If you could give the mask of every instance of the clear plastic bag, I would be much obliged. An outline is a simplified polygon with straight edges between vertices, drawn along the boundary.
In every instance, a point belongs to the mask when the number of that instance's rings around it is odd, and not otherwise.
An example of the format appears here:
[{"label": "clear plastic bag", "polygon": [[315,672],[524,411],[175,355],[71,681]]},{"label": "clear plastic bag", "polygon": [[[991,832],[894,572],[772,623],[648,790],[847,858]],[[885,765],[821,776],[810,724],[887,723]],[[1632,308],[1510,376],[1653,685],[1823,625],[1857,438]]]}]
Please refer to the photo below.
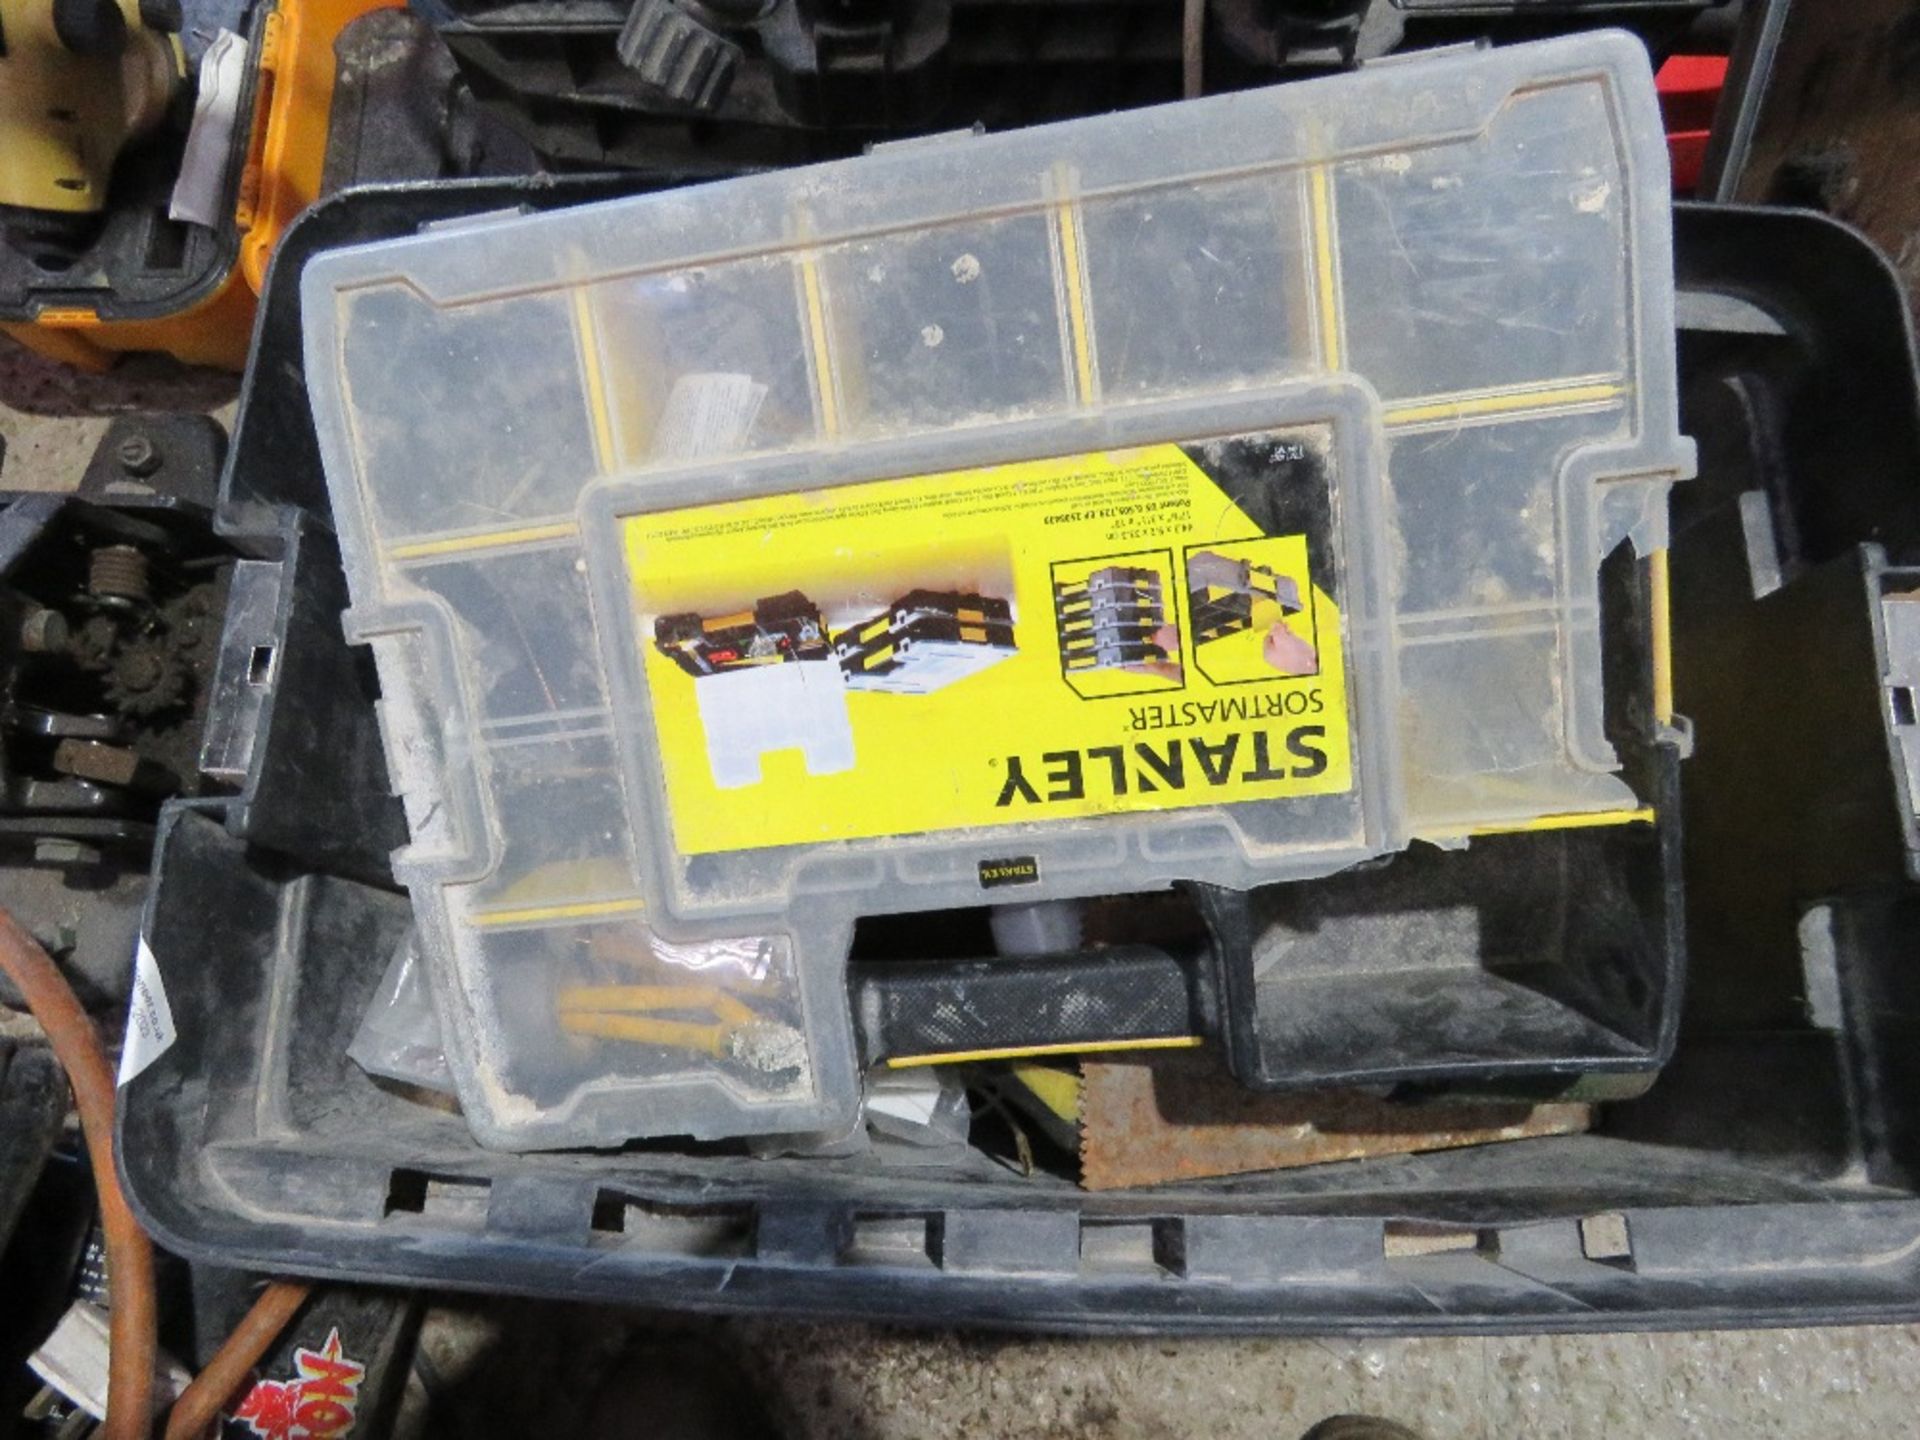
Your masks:
[{"label": "clear plastic bag", "polygon": [[879,1072],[869,1079],[866,1098],[866,1125],[875,1136],[920,1147],[966,1146],[970,1124],[970,1111],[965,1086],[948,1071],[932,1066]]},{"label": "clear plastic bag", "polygon": [[450,1095],[456,1091],[444,1050],[440,1022],[431,997],[415,930],[410,926],[397,947],[346,1052],[367,1074]]}]

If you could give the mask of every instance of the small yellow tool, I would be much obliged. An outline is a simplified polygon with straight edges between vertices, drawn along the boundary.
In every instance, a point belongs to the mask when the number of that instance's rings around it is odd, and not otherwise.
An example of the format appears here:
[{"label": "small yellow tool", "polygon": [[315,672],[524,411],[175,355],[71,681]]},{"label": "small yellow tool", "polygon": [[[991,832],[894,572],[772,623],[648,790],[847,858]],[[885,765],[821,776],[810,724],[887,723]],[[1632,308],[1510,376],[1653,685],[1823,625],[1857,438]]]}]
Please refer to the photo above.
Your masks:
[{"label": "small yellow tool", "polygon": [[10,243],[28,250],[55,250],[105,207],[111,170],[123,146],[158,126],[186,80],[185,56],[177,37],[179,6],[162,0],[0,0],[0,214]]},{"label": "small yellow tool", "polygon": [[557,1007],[562,1028],[576,1034],[693,1051],[772,1074],[806,1067],[808,1054],[805,1036],[795,1027],[766,1017],[736,995],[714,985],[609,985],[568,987],[560,992]]}]

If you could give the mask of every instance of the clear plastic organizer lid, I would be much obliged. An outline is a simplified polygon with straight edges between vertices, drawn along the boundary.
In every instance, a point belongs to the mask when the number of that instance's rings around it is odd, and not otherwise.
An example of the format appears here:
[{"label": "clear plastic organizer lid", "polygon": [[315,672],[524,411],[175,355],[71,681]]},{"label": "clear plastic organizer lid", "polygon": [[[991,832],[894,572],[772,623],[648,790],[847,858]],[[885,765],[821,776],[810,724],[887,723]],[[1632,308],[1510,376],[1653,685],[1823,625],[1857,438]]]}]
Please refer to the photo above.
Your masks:
[{"label": "clear plastic organizer lid", "polygon": [[829,1128],[852,1119],[858,1092],[840,970],[857,914],[1146,888],[1189,877],[1236,885],[1322,874],[1423,837],[1644,818],[1603,729],[1598,566],[1617,545],[1663,549],[1667,486],[1692,464],[1675,424],[1666,156],[1644,50],[1607,32],[1516,48],[1407,58],[1354,75],[995,136],[907,142],[856,160],[535,216],[505,218],[319,257],[303,276],[308,375],[360,636],[376,649],[389,758],[413,828],[396,868],[414,894],[466,1110],[483,1140],[516,1147]]}]

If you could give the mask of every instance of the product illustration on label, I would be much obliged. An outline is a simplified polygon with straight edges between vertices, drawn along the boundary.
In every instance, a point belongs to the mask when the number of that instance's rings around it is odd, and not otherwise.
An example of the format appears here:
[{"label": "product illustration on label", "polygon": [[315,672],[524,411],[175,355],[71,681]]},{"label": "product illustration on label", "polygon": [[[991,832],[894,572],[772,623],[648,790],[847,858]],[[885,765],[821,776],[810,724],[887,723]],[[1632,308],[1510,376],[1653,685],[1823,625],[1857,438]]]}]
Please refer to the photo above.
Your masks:
[{"label": "product illustration on label", "polygon": [[1270,680],[1276,675],[1307,676],[1318,674],[1319,664],[1314,642],[1315,621],[1305,536],[1277,536],[1255,540],[1188,548],[1183,559],[1197,668],[1215,684],[1236,684]]},{"label": "product illustration on label", "polygon": [[1178,621],[1173,596],[1171,551],[1160,551],[1054,563],[1052,567],[1052,590],[1062,673],[1075,693],[1089,699],[1181,687],[1184,676]]},{"label": "product illustration on label", "polygon": [[761,755],[787,749],[800,750],[810,774],[827,775],[850,769],[858,762],[845,691],[852,689],[907,695],[930,695],[1005,658],[1015,650],[1012,611],[1006,599],[914,589],[885,610],[829,634],[829,624],[808,596],[797,590],[757,600],[751,608],[714,616],[685,613],[661,616],[654,623],[654,645],[693,677],[714,784],[731,790],[762,780]]},{"label": "product illustration on label", "polygon": [[[687,856],[836,840],[923,834],[1343,793],[1354,785],[1330,426],[1318,423],[727,501],[623,517],[624,546],[647,686],[650,757],[664,783],[676,849]],[[982,886],[1035,883],[1007,858],[1022,853],[981,836]]]}]

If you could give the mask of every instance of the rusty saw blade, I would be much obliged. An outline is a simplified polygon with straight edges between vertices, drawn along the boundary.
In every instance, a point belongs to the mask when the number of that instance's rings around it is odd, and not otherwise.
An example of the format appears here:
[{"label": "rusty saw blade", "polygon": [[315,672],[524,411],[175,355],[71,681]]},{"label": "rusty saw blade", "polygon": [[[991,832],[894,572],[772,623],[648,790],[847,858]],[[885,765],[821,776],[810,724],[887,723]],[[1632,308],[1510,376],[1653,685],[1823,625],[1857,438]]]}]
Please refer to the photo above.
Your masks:
[{"label": "rusty saw blade", "polygon": [[1087,1190],[1107,1190],[1580,1132],[1590,1127],[1593,1112],[1587,1104],[1397,1103],[1350,1091],[1297,1094],[1252,1092],[1241,1087],[1207,1054],[1169,1054],[1149,1060],[1083,1061],[1080,1094],[1081,1183]]}]

